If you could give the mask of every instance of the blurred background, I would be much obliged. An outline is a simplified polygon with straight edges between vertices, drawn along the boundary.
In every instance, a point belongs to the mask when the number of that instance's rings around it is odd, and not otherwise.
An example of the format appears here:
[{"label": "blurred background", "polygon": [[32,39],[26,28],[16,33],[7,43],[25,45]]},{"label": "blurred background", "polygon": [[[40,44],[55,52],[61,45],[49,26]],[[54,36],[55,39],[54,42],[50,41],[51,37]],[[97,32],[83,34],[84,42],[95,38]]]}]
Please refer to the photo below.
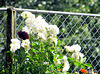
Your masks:
[{"label": "blurred background", "polygon": [[100,12],[100,1],[98,0],[0,0],[0,7],[15,6],[13,7],[20,8],[35,9],[46,10],[50,10],[61,11],[74,12],[89,13],[94,13],[99,14]]}]

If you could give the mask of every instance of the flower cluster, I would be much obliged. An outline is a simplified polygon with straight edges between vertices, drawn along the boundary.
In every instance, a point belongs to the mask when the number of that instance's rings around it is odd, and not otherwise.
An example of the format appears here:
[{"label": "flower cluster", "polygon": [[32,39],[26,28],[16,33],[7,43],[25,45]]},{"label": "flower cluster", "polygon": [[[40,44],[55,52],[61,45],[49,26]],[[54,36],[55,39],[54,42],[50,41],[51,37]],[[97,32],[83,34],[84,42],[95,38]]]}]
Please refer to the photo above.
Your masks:
[{"label": "flower cluster", "polygon": [[[22,61],[19,63],[21,63],[26,62],[22,65],[26,64],[26,65],[27,69],[31,69],[30,67],[30,65],[34,65],[32,66],[31,67],[35,68],[29,71],[38,72],[41,68],[45,69],[43,68],[45,64],[45,68],[46,66],[45,72],[41,73],[42,74],[46,73],[47,72],[52,70],[52,73],[55,69],[51,69],[53,68],[57,68],[56,71],[60,73],[58,74],[66,73],[70,70],[71,66],[70,62],[68,58],[70,58],[68,57],[76,59],[78,60],[74,62],[79,62],[83,63],[84,59],[84,54],[80,52],[81,48],[80,45],[77,44],[70,46],[65,45],[64,48],[66,50],[62,51],[62,46],[60,46],[60,44],[57,40],[57,34],[59,34],[59,28],[55,25],[50,25],[45,21],[46,20],[41,17],[43,16],[39,16],[35,17],[35,15],[30,12],[24,11],[26,12],[22,12],[21,15],[25,21],[26,26],[23,27],[22,30],[18,32],[18,37],[22,39],[21,41],[17,39],[11,39],[11,45],[10,43],[11,48],[10,50],[14,53],[17,49],[24,50],[24,49],[26,50],[22,53],[18,52],[19,53],[21,54],[20,56],[22,56],[21,58],[23,58],[25,59],[23,60],[24,59],[20,60],[22,59],[15,58]],[[81,72],[88,73],[85,71],[81,70]],[[68,53],[64,54],[63,53],[64,51]],[[23,55],[23,54],[26,55],[24,58]],[[35,71],[37,67],[38,70],[36,71]],[[27,64],[30,64],[29,67]],[[38,68],[37,66],[36,64],[38,64]],[[36,38],[36,40],[33,39]],[[54,42],[54,46],[53,44]],[[25,52],[26,52],[25,54],[24,53]],[[18,53],[18,57],[19,55]],[[39,73],[35,73],[37,74]],[[17,55],[16,53],[15,54]],[[27,59],[29,60],[26,60]]]},{"label": "flower cluster", "polygon": [[76,45],[68,46],[64,46],[65,50],[68,52],[78,52],[82,49],[81,48],[77,43]]},{"label": "flower cluster", "polygon": [[[55,59],[57,59],[53,62],[58,66],[60,64],[64,64],[63,69],[62,67],[62,72],[65,72],[65,74],[67,70],[68,71],[70,67],[70,66],[67,56],[68,54],[68,57],[72,58],[77,59],[78,62],[83,62],[83,60],[84,54],[78,51],[82,50],[81,49],[81,48],[77,43],[76,45],[68,46],[64,46],[65,50],[67,53],[65,56],[64,54],[62,59],[57,58],[60,56],[58,54]],[[64,52],[64,51],[63,50],[63,52]],[[84,61],[85,61],[85,60],[84,59]]]},{"label": "flower cluster", "polygon": [[10,50],[13,52],[14,52],[18,49],[20,49],[20,40],[16,39],[11,39],[11,41],[10,48],[11,46]]},{"label": "flower cluster", "polygon": [[11,46],[10,51],[15,52],[16,50],[21,48],[21,46],[26,50],[24,51],[28,52],[30,48],[30,43],[29,39],[24,40],[23,39],[21,44],[20,40],[16,39],[11,39],[11,41],[10,48]]},{"label": "flower cluster", "polygon": [[55,42],[56,45],[57,43],[57,38],[56,37],[59,32],[59,28],[55,25],[50,25],[45,21],[46,20],[42,18],[42,16],[35,17],[35,15],[30,12],[25,11],[27,12],[22,12],[21,15],[23,18],[27,18],[25,20],[26,25],[27,26],[23,27],[22,31],[24,31],[28,33],[29,34],[37,34],[38,38],[42,40],[40,41],[47,41],[49,38],[51,42],[49,43]]},{"label": "flower cluster", "polygon": [[72,53],[71,58],[77,59],[78,61],[82,62],[83,60],[84,54],[80,52],[81,48],[77,43],[76,45],[68,46],[64,46],[64,47],[66,51],[67,52],[71,52]]},{"label": "flower cluster", "polygon": [[57,67],[59,64],[63,64],[63,67],[62,72],[65,72],[69,70],[70,66],[69,61],[68,63],[67,56],[65,54],[62,59],[57,58],[60,56],[58,55],[57,55],[54,61],[54,63]]},{"label": "flower cluster", "polygon": [[[36,34],[37,35],[37,39],[40,39],[40,41],[45,42],[46,42],[48,39],[50,44],[52,44],[54,42],[56,46],[57,44],[57,37],[56,37],[59,32],[59,28],[55,25],[50,25],[45,21],[46,20],[42,18],[42,16],[35,17],[35,15],[30,12],[24,11],[26,12],[22,12],[21,15],[25,20],[26,26],[22,28],[22,30],[18,32],[18,36],[22,39],[23,39],[22,43],[21,44],[22,47],[26,49],[27,52],[30,48],[30,44],[29,37],[28,33],[29,34],[33,35]],[[11,47],[12,45],[14,43],[11,43]],[[14,48],[16,48],[17,51],[17,48],[16,47],[13,47]],[[20,43],[19,44],[20,46]],[[12,46],[11,48],[12,49]]]}]

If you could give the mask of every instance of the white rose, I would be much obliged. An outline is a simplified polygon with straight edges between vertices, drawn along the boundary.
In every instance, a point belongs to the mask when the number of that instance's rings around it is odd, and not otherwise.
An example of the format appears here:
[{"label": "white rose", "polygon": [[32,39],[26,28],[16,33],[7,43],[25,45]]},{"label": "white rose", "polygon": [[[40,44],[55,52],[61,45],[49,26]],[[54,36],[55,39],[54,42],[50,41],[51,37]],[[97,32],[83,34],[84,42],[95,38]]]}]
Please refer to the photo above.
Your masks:
[{"label": "white rose", "polygon": [[46,33],[46,30],[45,25],[38,25],[37,28],[37,32],[40,33]]},{"label": "white rose", "polygon": [[23,40],[21,44],[22,47],[25,48],[26,52],[28,52],[30,48],[30,43],[29,39],[25,39],[27,40]]},{"label": "white rose", "polygon": [[44,20],[42,16],[38,16],[35,20],[35,23],[33,24],[38,25],[42,25],[47,26],[48,24],[45,20],[45,18]]},{"label": "white rose", "polygon": [[52,44],[54,42],[56,46],[57,44],[57,38],[55,37],[50,36],[48,39],[50,40],[50,44]]},{"label": "white rose", "polygon": [[73,52],[75,50],[70,47],[72,46],[64,46],[65,50],[68,52]]},{"label": "white rose", "polygon": [[31,33],[29,28],[26,26],[22,28],[22,31],[24,31],[28,33],[29,35]]},{"label": "white rose", "polygon": [[80,45],[76,44],[77,45],[72,45],[71,48],[72,49],[76,52],[79,52],[81,49]]},{"label": "white rose", "polygon": [[46,33],[46,28],[48,25],[48,23],[41,17],[43,16],[38,16],[35,20],[32,26],[31,26],[34,33]]},{"label": "white rose", "polygon": [[71,57],[72,58],[77,59],[77,60],[82,62],[84,56],[85,55],[80,52],[74,52]]},{"label": "white rose", "polygon": [[21,16],[24,18],[35,18],[35,15],[30,12],[25,11],[21,13]]},{"label": "white rose", "polygon": [[49,35],[57,36],[55,35],[59,34],[59,28],[55,25],[49,25],[47,29],[49,30],[47,31],[51,34]]},{"label": "white rose", "polygon": [[67,56],[63,56],[63,60],[64,66],[62,70],[62,72],[64,72],[68,71],[70,67],[69,63],[67,59]]},{"label": "white rose", "polygon": [[62,72],[65,72],[69,70],[70,66],[68,62],[69,61],[65,62],[64,67],[63,66]]},{"label": "white rose", "polygon": [[43,38],[41,39],[46,40],[47,38],[45,34],[43,33],[38,33],[39,38]]},{"label": "white rose", "polygon": [[67,61],[67,56],[65,54],[63,57],[64,62],[66,59]]},{"label": "white rose", "polygon": [[20,48],[20,41],[17,39],[11,39],[11,41],[10,48],[11,46],[10,51],[14,52],[18,49]]},{"label": "white rose", "polygon": [[28,28],[32,27],[33,24],[34,26],[35,18],[27,18],[25,21],[26,24]]}]

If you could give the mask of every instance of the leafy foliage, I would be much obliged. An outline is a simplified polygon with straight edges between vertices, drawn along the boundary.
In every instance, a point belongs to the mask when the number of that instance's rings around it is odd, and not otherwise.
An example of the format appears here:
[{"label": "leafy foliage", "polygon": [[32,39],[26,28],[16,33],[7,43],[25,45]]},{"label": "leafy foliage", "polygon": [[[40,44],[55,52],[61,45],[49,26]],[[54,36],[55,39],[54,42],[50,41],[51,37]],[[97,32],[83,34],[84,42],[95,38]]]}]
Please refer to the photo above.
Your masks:
[{"label": "leafy foliage", "polygon": [[[76,43],[80,44],[83,50],[82,52],[88,57],[89,55],[90,60],[86,61],[89,62],[91,62],[91,60],[96,59],[92,64],[94,65],[95,64],[96,66],[99,56],[98,55],[97,48],[100,51],[99,45],[100,43],[99,39],[100,33],[99,34],[100,28],[99,30],[100,21],[99,20],[100,18],[95,18],[93,17],[86,19],[85,23],[84,21],[86,17],[81,18],[77,16],[73,17],[75,16],[70,16],[72,17],[65,20],[67,20],[67,22],[63,23],[64,26],[59,28],[61,32],[58,36],[58,38],[59,36],[61,41],[60,41],[59,40],[58,45],[61,45],[57,47],[61,48],[60,46],[66,45],[71,45],[75,43]],[[6,5],[9,6],[13,6],[19,8],[25,8],[34,9],[51,10],[62,11],[73,12],[90,13],[95,13],[99,14],[100,11],[99,6],[99,0],[69,0],[71,1],[65,0],[50,0],[52,1],[44,0],[24,0],[24,3],[23,0],[14,0],[16,1],[10,0],[7,2],[3,0],[1,0],[0,5],[0,7],[6,7]],[[55,24],[59,26],[61,25],[61,23],[60,21],[65,21],[64,20],[63,16],[66,18],[67,16],[68,15],[63,15],[59,22],[58,20],[59,16],[60,18],[60,15],[57,15],[56,18],[53,19],[54,20],[50,22],[53,24]],[[4,19],[1,25],[1,22],[0,25],[0,29],[1,31],[6,24],[6,19]],[[40,46],[34,43],[32,43],[32,47],[33,47],[38,50],[35,51],[40,51],[36,48]],[[1,13],[0,16],[0,20],[2,20],[4,16],[2,15],[8,16],[4,14],[6,14],[6,12],[4,13],[0,12]],[[0,33],[0,37],[5,37],[5,30],[1,35]],[[73,28],[73,31],[70,31],[72,27],[74,27],[76,21],[77,24],[76,25],[77,27]],[[6,44],[4,40],[0,46],[1,47]],[[44,51],[44,47],[47,48],[50,46],[47,44],[43,47],[42,47]],[[71,19],[72,18],[74,17],[73,22],[71,22]],[[90,53],[87,53],[89,49],[91,50]],[[49,23],[51,19],[47,18]],[[33,49],[29,52],[32,53],[31,51],[35,52],[34,51],[34,49]],[[99,66],[97,66],[96,68],[98,71],[99,67]],[[62,39],[60,36],[63,33]],[[54,47],[53,46],[52,51],[54,51]],[[96,51],[92,54],[94,55],[91,55],[93,51]],[[33,53],[35,54],[32,54],[33,57],[36,53]],[[20,53],[20,55],[22,54],[26,54],[24,53]],[[30,67],[28,70],[32,71],[31,70]],[[17,54],[16,58],[19,57]],[[53,55],[50,53],[49,53],[49,55]],[[30,65],[31,66],[28,62],[27,65]],[[50,49],[48,52],[51,52]],[[82,33],[81,35],[80,37],[80,33]],[[24,51],[23,47],[22,50]],[[71,39],[71,40],[68,39],[72,38]],[[97,41],[94,40],[97,39]],[[97,57],[97,58],[94,57],[98,56]],[[25,59],[25,57],[22,58]],[[18,52],[17,50],[16,53]],[[53,57],[48,57],[51,58]],[[30,59],[32,60],[31,57]],[[2,72],[4,71],[3,69]],[[50,17],[52,18],[52,16]],[[55,22],[56,20],[56,24]],[[80,26],[81,24],[81,28]],[[63,42],[61,43],[59,42]],[[66,27],[68,28],[65,28]],[[20,61],[20,58],[19,59]],[[51,60],[52,62],[52,59]]]}]

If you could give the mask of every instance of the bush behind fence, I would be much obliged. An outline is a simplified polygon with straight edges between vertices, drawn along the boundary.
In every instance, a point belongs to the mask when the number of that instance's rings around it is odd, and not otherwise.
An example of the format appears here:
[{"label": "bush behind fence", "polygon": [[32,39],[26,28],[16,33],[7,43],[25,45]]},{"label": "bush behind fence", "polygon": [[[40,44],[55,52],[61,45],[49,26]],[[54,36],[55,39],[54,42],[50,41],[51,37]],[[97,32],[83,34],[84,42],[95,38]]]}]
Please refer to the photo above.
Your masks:
[{"label": "bush behind fence", "polygon": [[[92,65],[94,70],[96,70],[98,74],[100,73],[100,58],[99,60],[100,56],[100,15],[90,14],[76,13],[64,12],[48,11],[36,10],[22,9],[18,9],[16,7],[14,11],[17,12],[16,17],[14,22],[13,20],[13,24],[17,25],[16,26],[16,30],[14,27],[14,31],[15,33],[13,34],[16,34],[15,37],[18,37],[17,32],[21,30],[25,25],[24,19],[22,19],[21,15],[20,15],[22,11],[29,11],[35,14],[36,16],[39,15],[43,16],[43,17],[46,21],[47,22],[50,24],[56,25],[58,26],[60,30],[60,34],[58,35],[58,39],[60,39],[63,43],[65,45],[79,44],[82,47],[81,52],[84,53],[84,54],[87,58],[86,62],[91,64]],[[3,11],[1,9],[0,14],[0,50],[5,49],[7,43],[6,42],[7,39],[6,34],[7,15],[6,11]],[[6,55],[4,55],[2,56],[1,54],[3,54],[3,51],[2,51],[0,55],[0,61],[0,65],[1,63],[6,64],[3,62],[5,62],[4,60]],[[13,17],[15,17],[14,15]],[[3,68],[3,65],[2,66]]]}]

